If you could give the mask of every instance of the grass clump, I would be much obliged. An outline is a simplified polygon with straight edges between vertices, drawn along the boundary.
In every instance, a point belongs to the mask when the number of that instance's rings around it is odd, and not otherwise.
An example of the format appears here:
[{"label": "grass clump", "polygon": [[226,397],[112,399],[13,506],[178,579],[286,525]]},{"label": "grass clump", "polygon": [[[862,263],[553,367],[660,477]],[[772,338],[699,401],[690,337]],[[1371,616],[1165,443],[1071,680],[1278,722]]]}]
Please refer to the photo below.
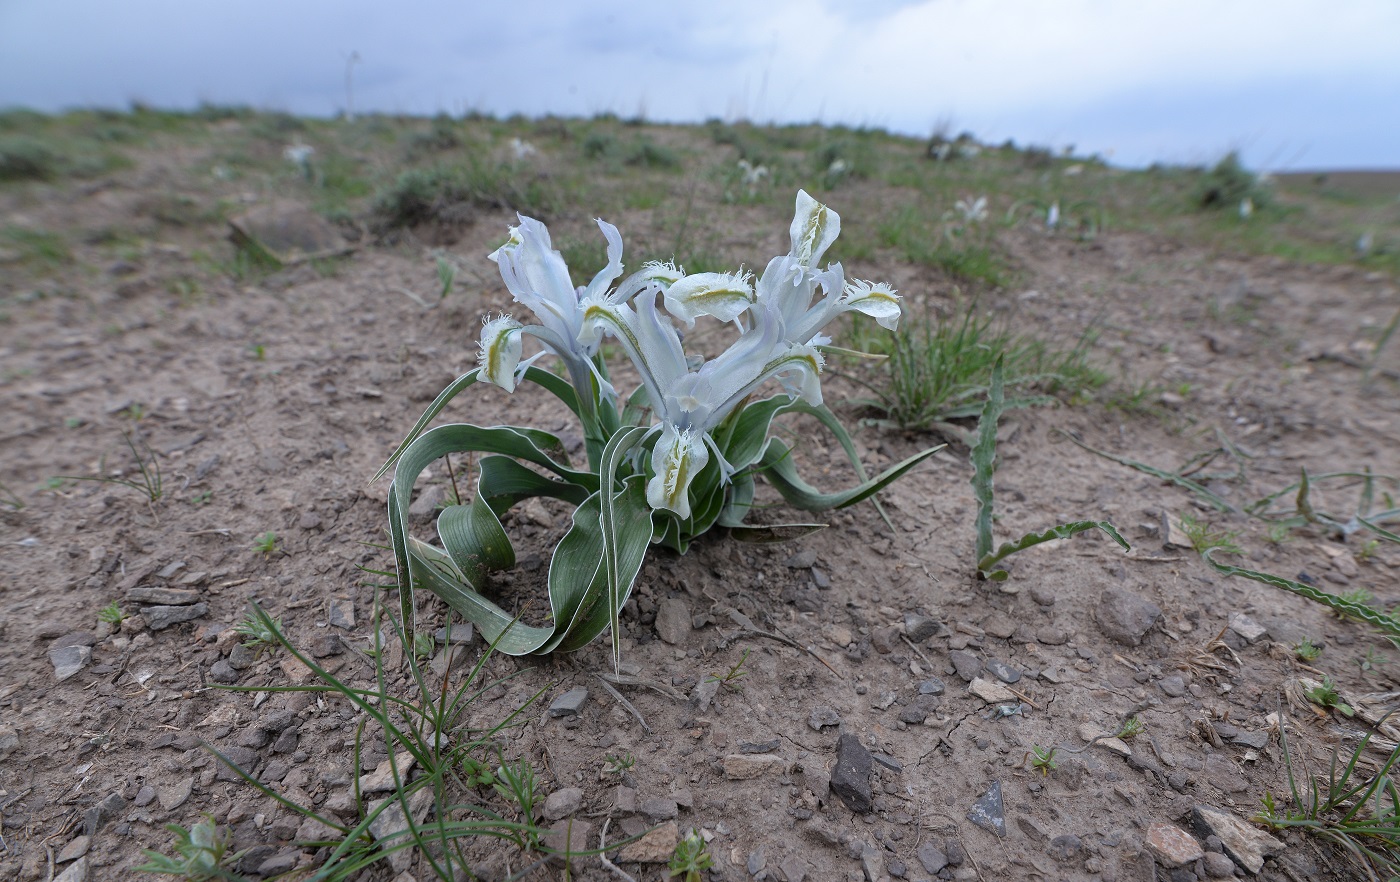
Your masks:
[{"label": "grass clump", "polygon": [[1289,782],[1289,797],[1282,803],[1271,793],[1265,792],[1262,809],[1253,819],[1274,831],[1299,831],[1337,845],[1363,866],[1367,878],[1375,882],[1400,875],[1400,794],[1395,783],[1393,769],[1400,756],[1400,748],[1394,749],[1376,771],[1369,773],[1361,770],[1362,758],[1376,732],[1368,731],[1342,764],[1337,750],[1333,752],[1326,778],[1320,781],[1304,769],[1304,783],[1301,787],[1285,730],[1280,727],[1280,740]]},{"label": "grass clump", "polygon": [[1204,172],[1196,190],[1195,201],[1201,209],[1236,209],[1247,199],[1254,209],[1260,207],[1268,200],[1268,190],[1261,185],[1258,177],[1244,167],[1237,152],[1231,151],[1208,171]]},{"label": "grass clump", "polygon": [[233,872],[230,866],[238,861],[245,852],[229,853],[233,832],[219,826],[207,815],[188,830],[176,824],[167,825],[166,829],[174,835],[173,847],[175,855],[165,855],[153,850],[143,850],[147,863],[134,869],[138,872],[143,872],[182,877],[190,882],[210,882],[214,880],[239,880],[243,878]]},{"label": "grass clump", "polygon": [[993,367],[1001,361],[1005,386],[1014,396],[1005,406],[1018,407],[1048,403],[1056,393],[1072,399],[1107,383],[1107,375],[1090,364],[1087,354],[1093,335],[1085,335],[1073,349],[1058,352],[1041,341],[1015,335],[996,326],[992,317],[981,317],[970,306],[960,318],[940,317],[907,323],[893,335],[872,335],[866,319],[858,319],[853,328],[854,348],[888,357],[878,378],[867,385],[879,397],[867,403],[884,412],[885,422],[903,429],[925,430],[954,419],[977,416],[988,394]]},{"label": "grass clump", "polygon": [[465,165],[453,166],[443,165],[404,171],[387,187],[380,190],[373,200],[371,210],[381,228],[388,230],[432,222],[455,224],[469,219],[472,210],[483,208],[506,208],[535,217],[551,215],[558,199],[539,176],[522,174],[518,169],[507,164],[473,161]]},{"label": "grass clump", "polygon": [[14,136],[0,139],[0,182],[17,181],[47,181],[59,176],[63,158],[42,141],[27,136]]}]

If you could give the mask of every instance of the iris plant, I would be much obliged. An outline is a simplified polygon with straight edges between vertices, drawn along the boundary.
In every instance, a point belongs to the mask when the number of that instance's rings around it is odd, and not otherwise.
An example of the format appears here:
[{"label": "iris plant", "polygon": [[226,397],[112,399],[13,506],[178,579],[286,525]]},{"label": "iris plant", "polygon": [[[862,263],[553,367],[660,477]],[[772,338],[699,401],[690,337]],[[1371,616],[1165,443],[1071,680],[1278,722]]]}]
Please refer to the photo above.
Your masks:
[{"label": "iris plant", "polygon": [[[821,381],[826,326],[845,312],[860,312],[893,331],[901,316],[900,298],[887,284],[847,279],[840,263],[820,264],[841,230],[838,213],[799,191],[788,253],[772,258],[757,279],[745,272],[687,274],[673,263],[651,262],[624,279],[622,236],[610,223],[597,221],[607,244],[607,265],[584,286],[574,288],[564,258],[553,248],[546,225],[523,215],[506,243],[490,255],[515,301],[533,315],[533,325],[507,315],[487,319],[480,340],[479,366],[444,390],[382,471],[398,464],[390,497],[390,522],[404,597],[417,585],[431,589],[478,626],[507,653],[544,652],[581,648],[616,621],[650,542],[683,552],[693,539],[718,524],[742,539],[778,539],[820,528],[811,524],[759,527],[746,523],[759,473],[792,505],[812,512],[849,505],[871,496],[934,451],[925,451],[868,480],[845,430],[823,403]],[[550,624],[536,626],[517,623],[480,593],[491,570],[512,566],[515,555],[498,517],[529,496],[551,496],[576,505],[571,528],[554,552],[549,572]],[[513,391],[526,380],[543,386],[573,410],[583,425],[589,466],[584,471],[571,466],[557,437],[534,429],[453,425],[422,431],[450,399],[475,381]],[[406,506],[417,475],[436,457],[461,451],[483,452],[474,500],[445,510],[437,523],[442,548],[408,537]],[[836,435],[860,479],[853,489],[822,494],[798,478],[787,445],[768,434],[773,418],[789,412],[809,413]],[[701,318],[734,325],[735,335],[727,349],[709,360],[687,357],[678,325],[690,330]],[[614,339],[642,381],[625,399],[615,389],[600,350],[605,336]],[[546,354],[561,362],[568,381],[533,365]],[[754,397],[772,381],[783,391],[762,401]],[[526,357],[525,337],[537,342],[539,350]]]}]

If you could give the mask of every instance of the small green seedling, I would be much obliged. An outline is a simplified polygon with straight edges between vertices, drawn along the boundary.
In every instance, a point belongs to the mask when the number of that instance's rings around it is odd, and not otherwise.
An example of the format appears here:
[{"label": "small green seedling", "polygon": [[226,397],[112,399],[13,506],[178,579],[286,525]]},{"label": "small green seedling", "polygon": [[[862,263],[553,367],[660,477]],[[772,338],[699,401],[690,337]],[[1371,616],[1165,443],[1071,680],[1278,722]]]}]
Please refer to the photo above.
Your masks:
[{"label": "small green seedling", "polygon": [[1343,701],[1335,686],[1334,682],[1330,676],[1324,676],[1321,684],[1305,691],[1306,697],[1314,703],[1324,708],[1333,709],[1348,717],[1354,716],[1354,711],[1352,707]]},{"label": "small green seedling", "polygon": [[1355,555],[1356,559],[1360,562],[1366,562],[1373,558],[1376,554],[1380,543],[1380,539],[1373,539],[1364,543],[1357,551]]},{"label": "small green seedling", "polygon": [[142,850],[148,863],[134,869],[138,871],[182,877],[193,882],[205,882],[209,880],[234,880],[239,878],[228,867],[239,860],[246,852],[229,853],[232,837],[231,831],[220,829],[207,814],[203,819],[188,830],[177,824],[167,825],[167,829],[175,836],[173,847],[179,857],[166,855],[150,850]]},{"label": "small green seedling", "polygon": [[440,300],[445,298],[451,291],[455,282],[457,270],[454,264],[443,257],[439,256],[436,262],[437,273],[440,284]]},{"label": "small green seedling", "polygon": [[1058,767],[1055,758],[1057,748],[1044,748],[1038,745],[1034,745],[1028,755],[1032,768],[1039,770],[1043,776],[1048,776],[1049,772],[1053,771]]},{"label": "small green seedling", "polygon": [[1139,716],[1133,715],[1126,719],[1114,736],[1123,740],[1129,740],[1141,734],[1145,731],[1145,724]]},{"label": "small green seedling", "polygon": [[617,756],[609,754],[605,758],[605,764],[603,770],[604,776],[619,776],[633,768],[636,763],[635,756],[629,751]]},{"label": "small green seedling", "polygon": [[713,866],[713,861],[704,839],[692,829],[677,844],[668,865],[668,878],[682,876],[682,882],[701,882],[701,872]]},{"label": "small green seedling", "polygon": [[738,662],[731,666],[725,674],[711,674],[706,680],[716,682],[735,692],[743,692],[742,688],[737,681],[747,675],[743,668],[749,654],[750,650],[746,648]]},{"label": "small green seedling", "polygon": [[1314,643],[1310,638],[1306,637],[1293,647],[1293,652],[1298,660],[1306,663],[1310,663],[1316,660],[1323,652],[1323,647]]},{"label": "small green seedling", "polygon": [[116,626],[120,625],[122,621],[128,617],[122,609],[117,601],[113,601],[99,611],[97,617],[99,621],[107,623]]},{"label": "small green seedling", "polygon": [[268,531],[256,537],[252,546],[255,551],[269,557],[278,550],[278,538],[275,532]]},{"label": "small green seedling", "polygon": [[1210,525],[1187,514],[1179,518],[1182,530],[1196,552],[1201,553],[1216,548],[1226,553],[1242,553],[1234,541],[1238,538],[1238,532],[1212,529]]},{"label": "small green seedling", "polygon": [[496,779],[489,763],[467,754],[461,761],[463,779],[469,787],[482,787],[495,785]]},{"label": "small green seedling", "polygon": [[209,503],[212,499],[213,492],[209,489],[193,496],[189,500],[191,504],[198,505],[204,505]]},{"label": "small green seedling", "polygon": [[1378,671],[1381,667],[1385,665],[1385,660],[1378,654],[1374,648],[1367,648],[1363,656],[1358,659],[1358,664],[1362,672],[1369,672]]},{"label": "small green seedling", "polygon": [[262,344],[252,343],[248,345],[248,351],[253,359],[260,362],[265,360],[266,352],[265,348]]},{"label": "small green seedling", "polygon": [[434,649],[435,643],[433,636],[425,633],[414,634],[413,645],[415,657],[422,659],[430,657]]},{"label": "small green seedling", "polygon": [[245,620],[236,626],[235,631],[247,638],[243,643],[245,647],[256,648],[260,654],[263,649],[279,647],[280,643],[277,635],[283,630],[282,619],[269,617],[270,626],[251,612],[245,615]]}]

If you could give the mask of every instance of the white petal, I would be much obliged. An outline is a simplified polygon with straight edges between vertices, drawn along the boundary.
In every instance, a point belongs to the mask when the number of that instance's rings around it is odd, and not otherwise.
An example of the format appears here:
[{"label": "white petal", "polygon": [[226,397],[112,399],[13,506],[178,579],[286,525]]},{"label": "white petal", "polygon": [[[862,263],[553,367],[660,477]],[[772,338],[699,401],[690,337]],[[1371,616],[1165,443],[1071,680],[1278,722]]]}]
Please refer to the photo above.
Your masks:
[{"label": "white petal", "polygon": [[796,212],[790,229],[791,255],[807,267],[813,267],[839,235],[840,227],[839,215],[814,199],[803,190],[799,190],[796,201]]},{"label": "white petal", "polygon": [[692,328],[697,317],[708,315],[725,322],[735,321],[752,304],[754,296],[753,289],[745,273],[709,273],[687,275],[666,288],[664,299],[666,310]]},{"label": "white petal", "polygon": [[647,503],[654,509],[664,509],[672,512],[682,519],[690,518],[691,508],[687,490],[695,477],[709,462],[709,452],[703,440],[703,435],[689,431],[679,431],[673,426],[667,423],[653,450],[652,463],[655,475],[647,484]]},{"label": "white petal", "polygon": [[900,296],[887,284],[856,280],[846,286],[843,298],[846,307],[874,318],[879,325],[889,330],[896,330],[901,315]]},{"label": "white petal", "polygon": [[504,315],[486,322],[481,335],[479,357],[479,364],[482,370],[481,380],[499,386],[509,392],[514,390],[516,383],[516,371],[522,351],[521,324],[509,316]]}]

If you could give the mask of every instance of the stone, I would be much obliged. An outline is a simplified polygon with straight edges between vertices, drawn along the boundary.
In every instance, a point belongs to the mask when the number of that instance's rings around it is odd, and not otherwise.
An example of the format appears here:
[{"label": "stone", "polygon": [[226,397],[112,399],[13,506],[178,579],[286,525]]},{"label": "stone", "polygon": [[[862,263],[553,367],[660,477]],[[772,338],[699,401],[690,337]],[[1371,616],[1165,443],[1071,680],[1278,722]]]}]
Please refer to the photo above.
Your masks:
[{"label": "stone", "polygon": [[815,550],[811,549],[805,549],[788,557],[784,562],[784,566],[793,569],[807,569],[813,567],[817,561],[817,555]]},{"label": "stone", "polygon": [[926,872],[931,875],[935,875],[948,865],[948,857],[931,842],[925,842],[916,850],[916,856]]},{"label": "stone", "polygon": [[941,679],[936,677],[932,677],[920,682],[919,687],[919,694],[924,695],[941,696],[945,690],[945,685]]},{"label": "stone", "polygon": [[721,762],[726,778],[733,780],[748,780],[770,774],[783,774],[790,764],[784,757],[773,754],[731,754],[725,756]]},{"label": "stone", "polygon": [[294,684],[306,683],[314,677],[314,673],[310,667],[294,656],[289,655],[279,660],[278,667],[287,678]]},{"label": "stone", "polygon": [[970,683],[968,689],[970,693],[989,703],[1003,703],[1019,701],[1016,695],[1005,686],[987,679],[977,678]]},{"label": "stone", "polygon": [[755,754],[770,753],[778,748],[782,742],[777,737],[759,742],[741,741],[737,745],[740,753],[751,754]]},{"label": "stone", "polygon": [[904,634],[910,641],[917,644],[925,641],[934,636],[939,630],[940,622],[935,618],[914,613],[906,613],[903,618]]},{"label": "stone", "polygon": [[613,790],[613,810],[618,813],[629,814],[637,812],[637,793],[634,788],[623,785],[617,785]]},{"label": "stone", "polygon": [[1004,662],[996,659],[988,659],[983,663],[986,670],[1004,683],[1011,684],[1018,682],[1023,677],[1021,673]]},{"label": "stone", "polygon": [[583,789],[576,787],[569,787],[554,791],[548,796],[543,807],[543,817],[549,821],[556,821],[576,813],[583,807]]},{"label": "stone", "polygon": [[1046,625],[1036,629],[1035,634],[1035,638],[1040,644],[1056,646],[1068,643],[1069,635],[1064,629],[1051,625]]},{"label": "stone", "polygon": [[[309,649],[311,655],[315,658],[327,658],[340,655],[344,652],[344,643],[338,635],[331,633],[324,633],[316,636],[312,639]],[[438,658],[434,658],[434,670],[441,675],[436,666]]]},{"label": "stone", "polygon": [[998,612],[982,623],[983,630],[990,636],[1000,639],[1008,639],[1015,634],[1018,624],[1008,616]]},{"label": "stone", "polygon": [[1213,879],[1233,879],[1235,875],[1236,865],[1229,857],[1222,853],[1208,852],[1204,858],[1204,867],[1207,877]]},{"label": "stone", "polygon": [[1050,842],[1047,852],[1055,861],[1066,862],[1073,860],[1079,853],[1082,847],[1082,841],[1078,836],[1071,834],[1063,834],[1053,838]]},{"label": "stone", "polygon": [[[254,773],[260,755],[253,749],[235,746],[221,749],[223,756],[231,763],[250,775]],[[216,780],[242,783],[244,779],[237,771],[226,763],[221,762],[217,765]]]},{"label": "stone", "polygon": [[1227,855],[1251,874],[1258,874],[1263,865],[1265,857],[1280,853],[1285,848],[1281,841],[1269,834],[1250,825],[1231,814],[1209,806],[1197,805],[1192,810],[1192,825],[1198,834],[1218,836]]},{"label": "stone", "polygon": [[127,595],[129,601],[157,605],[173,605],[178,606],[194,604],[199,601],[199,591],[171,588],[152,585],[138,585],[130,590]]},{"label": "stone", "polygon": [[306,206],[289,200],[276,200],[267,204],[257,206],[242,214],[229,219],[230,237],[239,247],[265,253],[283,265],[345,253],[349,246],[336,227]]},{"label": "stone", "polygon": [[1161,865],[1169,869],[1184,866],[1204,857],[1205,852],[1200,844],[1191,834],[1172,824],[1161,822],[1153,822],[1148,828],[1145,838],[1145,845]]},{"label": "stone", "polygon": [[557,697],[551,704],[548,712],[551,717],[558,718],[568,716],[576,716],[581,710],[589,695],[587,687],[583,686],[577,686]]},{"label": "stone", "polygon": [[1206,757],[1204,764],[1205,776],[1213,786],[1225,793],[1232,794],[1244,793],[1250,789],[1249,781],[1231,758],[1220,754],[1213,754]]},{"label": "stone", "polygon": [[62,873],[54,878],[53,882],[86,882],[88,875],[88,858],[85,856],[80,858]]},{"label": "stone", "polygon": [[[410,828],[402,806],[397,796],[391,796],[368,805],[367,810],[372,815],[383,806],[369,826],[369,831],[376,840],[385,841],[390,845],[404,841],[404,833]],[[422,788],[408,797],[408,807],[415,822],[421,824],[433,803],[433,793],[431,788]],[[405,848],[391,852],[388,861],[394,873],[401,873],[409,869],[416,849]]]},{"label": "stone", "polygon": [[172,811],[184,804],[191,796],[195,783],[194,777],[188,777],[172,783],[157,785],[156,790],[156,796],[162,809],[166,811]]},{"label": "stone", "polygon": [[625,863],[668,863],[680,838],[678,824],[674,821],[669,821],[645,834],[642,838],[622,848],[618,854],[617,861]]},{"label": "stone", "polygon": [[126,810],[127,804],[120,794],[111,793],[102,800],[88,809],[84,814],[84,834],[90,838],[96,834],[107,822],[119,816]]},{"label": "stone", "polygon": [[1154,603],[1134,593],[1118,589],[1110,589],[1103,592],[1095,611],[1095,617],[1100,629],[1107,637],[1121,644],[1134,647],[1140,645],[1143,637],[1162,617],[1161,609]]},{"label": "stone", "polygon": [[1006,831],[1001,783],[995,780],[990,787],[974,804],[967,815],[969,821],[999,837],[1005,837]]},{"label": "stone", "polygon": [[970,682],[975,679],[982,670],[982,662],[974,655],[962,650],[951,650],[949,654],[949,660],[953,665],[958,676],[965,682]]},{"label": "stone", "polygon": [[220,659],[211,666],[208,677],[216,683],[227,685],[236,684],[239,678],[239,672],[227,659]]},{"label": "stone", "polygon": [[133,801],[133,805],[139,808],[147,806],[156,799],[156,790],[154,786],[146,784],[139,789]]},{"label": "stone", "polygon": [[67,863],[86,855],[90,847],[91,837],[84,835],[79,835],[66,845],[55,858],[56,863]]},{"label": "stone", "polygon": [[48,656],[54,670],[56,681],[61,682],[75,676],[92,658],[92,649],[88,646],[66,646],[56,649],[49,649]]},{"label": "stone", "polygon": [[640,812],[654,821],[668,820],[677,818],[679,809],[676,799],[664,797],[652,797],[642,801],[640,805]]},{"label": "stone", "polygon": [[395,777],[396,769],[399,781],[406,781],[416,761],[411,753],[405,752],[394,757],[393,762],[387,757],[378,764],[372,773],[362,776],[360,780],[360,791],[367,794],[391,791],[396,790]]},{"label": "stone", "polygon": [[18,749],[20,745],[20,741],[17,729],[11,725],[0,725],[0,761],[3,761]]},{"label": "stone", "polygon": [[816,731],[820,731],[826,727],[839,726],[842,721],[838,711],[828,706],[818,706],[811,711],[808,720],[809,727]]},{"label": "stone", "polygon": [[[1126,757],[1132,756],[1133,752],[1126,742],[1116,737],[1102,738],[1095,743],[1095,747],[1102,747],[1120,755]],[[1087,743],[1105,734],[1105,728],[1091,723],[1084,723],[1079,726],[1077,735]]]},{"label": "stone", "polygon": [[1054,605],[1056,601],[1056,596],[1053,591],[1041,585],[1036,585],[1031,588],[1029,592],[1031,599],[1037,604],[1044,607],[1049,607]]},{"label": "stone", "polygon": [[1268,635],[1267,629],[1245,614],[1238,612],[1233,612],[1228,619],[1228,627],[1249,644],[1255,644]]},{"label": "stone", "polygon": [[714,698],[717,694],[720,686],[719,678],[705,677],[695,686],[688,700],[688,706],[697,713],[704,713],[709,707]]},{"label": "stone", "polygon": [[[340,597],[327,598],[326,607],[327,621],[331,626],[345,630],[350,630],[355,627],[356,621],[354,604],[352,599]],[[460,626],[454,629],[454,637]],[[469,633],[470,626],[465,626]]]},{"label": "stone", "polygon": [[199,602],[189,605],[159,605],[146,607],[141,611],[141,615],[147,627],[153,631],[159,631],[177,624],[187,622],[202,617],[208,613],[208,604],[203,602]]},{"label": "stone", "polygon": [[678,598],[668,598],[660,601],[657,607],[654,627],[658,637],[663,641],[671,645],[678,645],[686,641],[692,629],[692,621],[690,607],[685,600]]},{"label": "stone", "polygon": [[860,856],[862,871],[866,882],[882,882],[885,876],[883,856],[881,849],[866,844],[862,849]]},{"label": "stone", "polygon": [[435,519],[440,508],[446,503],[448,498],[446,488],[441,485],[433,484],[425,487],[410,505],[409,510],[410,519],[416,523],[426,523]]},{"label": "stone", "polygon": [[768,854],[761,845],[751,853],[748,860],[744,862],[744,869],[748,870],[750,876],[756,876],[767,868],[768,864]]},{"label": "stone", "polygon": [[1256,749],[1264,749],[1269,744],[1271,737],[1271,733],[1266,730],[1261,730],[1257,731],[1241,732],[1232,738],[1233,743]]},{"label": "stone", "polygon": [[1186,684],[1184,679],[1181,675],[1173,674],[1163,678],[1157,684],[1162,691],[1170,697],[1178,698],[1183,696],[1187,690]]},{"label": "stone", "polygon": [[872,759],[870,752],[861,743],[857,736],[844,731],[838,738],[836,762],[831,771],[830,788],[850,810],[863,815],[873,810],[871,783]]},{"label": "stone", "polygon": [[[434,655],[429,664],[430,668],[436,677],[443,678],[448,672],[462,669],[470,663],[472,653],[469,648],[463,645],[454,643],[453,645],[445,646]],[[334,635],[329,635],[338,641]]]},{"label": "stone", "polygon": [[[592,823],[579,817],[572,817],[559,823],[544,831],[543,841],[546,848],[557,854],[568,858],[581,857],[581,853],[597,848],[598,844]],[[503,878],[494,875],[489,878]]]}]

